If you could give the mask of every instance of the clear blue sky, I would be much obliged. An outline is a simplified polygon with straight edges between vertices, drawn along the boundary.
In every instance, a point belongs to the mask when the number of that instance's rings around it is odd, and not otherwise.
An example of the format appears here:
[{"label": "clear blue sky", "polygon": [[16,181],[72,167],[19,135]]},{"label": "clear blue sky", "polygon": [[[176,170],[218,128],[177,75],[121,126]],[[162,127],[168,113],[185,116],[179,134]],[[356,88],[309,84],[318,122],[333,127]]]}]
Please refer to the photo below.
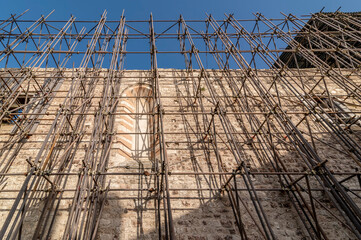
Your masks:
[{"label": "clear blue sky", "polygon": [[[7,19],[11,13],[16,14],[21,14],[25,9],[30,9],[21,19],[38,19],[41,14],[46,15],[53,10],[55,11],[48,20],[68,20],[71,14],[75,16],[77,20],[98,20],[104,10],[108,11],[107,20],[119,20],[124,8],[125,16],[127,20],[147,20],[152,11],[155,20],[173,20],[178,19],[181,13],[186,20],[195,19],[206,19],[206,13],[212,14],[217,19],[224,19],[224,13],[233,13],[237,19],[254,19],[253,13],[260,12],[269,18],[283,17],[279,12],[287,13],[292,13],[299,16],[320,11],[325,6],[324,12],[334,12],[341,6],[341,11],[348,12],[361,11],[361,0],[242,0],[152,0],[2,0],[0,11],[0,19]],[[125,68],[130,69],[149,69],[150,65],[149,56],[135,55],[127,55]],[[177,68],[185,66],[179,65],[184,63],[183,57],[179,54],[176,56],[163,55],[158,57],[158,66],[162,68],[174,67]],[[158,40],[158,50],[179,50],[179,43],[173,44],[162,43]],[[133,45],[129,42],[127,45],[127,50],[143,50],[139,45]],[[78,61],[74,55],[68,66],[78,65]],[[148,41],[144,46],[144,50],[149,50]],[[205,59],[206,67],[214,67],[208,64]],[[145,32],[149,28],[145,23]],[[9,64],[15,63],[10,59]],[[155,32],[160,32],[159,27]]]},{"label": "clear blue sky", "polygon": [[205,12],[210,13],[219,18],[223,17],[223,13],[234,13],[237,18],[246,18],[253,17],[252,12],[261,12],[269,17],[277,17],[281,11],[285,13],[292,13],[299,15],[319,11],[322,7],[326,7],[324,11],[334,11],[341,6],[341,11],[361,11],[361,0],[242,0],[143,0],[2,0],[0,11],[0,15],[2,19],[9,16],[10,13],[19,13],[27,9],[31,10],[27,13],[27,17],[37,17],[41,14],[45,14],[55,9],[52,19],[61,19],[63,20],[73,14],[79,20],[85,20],[98,18],[105,9],[108,11],[108,19],[118,20],[123,9],[125,9],[127,19],[130,20],[148,18],[151,11],[156,19],[174,19],[178,18],[179,14],[183,14],[186,19],[194,19],[205,18]]}]

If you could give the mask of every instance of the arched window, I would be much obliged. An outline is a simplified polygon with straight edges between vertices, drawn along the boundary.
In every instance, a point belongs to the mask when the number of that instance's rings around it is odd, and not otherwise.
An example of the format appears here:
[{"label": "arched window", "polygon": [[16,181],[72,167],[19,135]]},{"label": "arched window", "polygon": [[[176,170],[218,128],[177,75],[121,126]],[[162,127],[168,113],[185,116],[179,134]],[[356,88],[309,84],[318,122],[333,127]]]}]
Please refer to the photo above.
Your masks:
[{"label": "arched window", "polygon": [[116,124],[117,133],[119,133],[116,146],[117,150],[117,162],[129,163],[130,159],[137,161],[139,164],[143,164],[152,158],[153,146],[152,142],[153,140],[152,136],[153,130],[153,118],[151,114],[153,106],[152,95],[152,90],[150,86],[145,84],[139,84],[135,86],[132,86],[124,90],[120,104],[120,111],[122,114],[119,119],[119,124]]}]

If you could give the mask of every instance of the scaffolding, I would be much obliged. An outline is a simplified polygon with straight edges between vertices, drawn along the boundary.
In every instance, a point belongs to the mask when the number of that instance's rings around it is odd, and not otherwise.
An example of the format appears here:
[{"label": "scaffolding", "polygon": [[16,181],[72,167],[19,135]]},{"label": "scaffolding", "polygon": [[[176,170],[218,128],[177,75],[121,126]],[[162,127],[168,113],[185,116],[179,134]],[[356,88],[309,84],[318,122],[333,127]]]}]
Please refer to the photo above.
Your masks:
[{"label": "scaffolding", "polygon": [[[47,239],[56,234],[58,213],[65,199],[71,201],[59,239],[97,239],[104,210],[108,201],[134,201],[137,214],[136,237],[143,238],[142,222],[145,216],[154,220],[154,231],[151,236],[161,239],[178,239],[183,234],[174,214],[181,204],[206,203],[218,199],[226,201],[234,218],[234,231],[231,235],[243,239],[275,239],[284,237],[286,225],[277,228],[273,211],[290,211],[298,226],[287,226],[299,237],[314,239],[361,238],[361,148],[360,144],[361,122],[361,13],[317,13],[300,17],[290,14],[277,19],[270,19],[260,13],[254,14],[254,19],[237,19],[231,14],[219,21],[209,14],[204,20],[186,20],[181,16],[175,20],[153,20],[152,14],[148,20],[126,20],[123,13],[119,21],[108,20],[104,11],[99,21],[81,21],[72,16],[68,21],[51,20],[51,13],[36,20],[25,20],[26,12],[1,20],[0,31],[0,204],[6,212],[0,231],[0,239],[28,238]],[[24,224],[37,208],[38,213],[32,233],[26,232]],[[113,167],[119,152],[135,164]],[[122,188],[116,181],[138,182]],[[118,128],[131,125],[127,131]],[[285,207],[269,206],[280,203]],[[340,232],[338,237],[330,229]]]}]

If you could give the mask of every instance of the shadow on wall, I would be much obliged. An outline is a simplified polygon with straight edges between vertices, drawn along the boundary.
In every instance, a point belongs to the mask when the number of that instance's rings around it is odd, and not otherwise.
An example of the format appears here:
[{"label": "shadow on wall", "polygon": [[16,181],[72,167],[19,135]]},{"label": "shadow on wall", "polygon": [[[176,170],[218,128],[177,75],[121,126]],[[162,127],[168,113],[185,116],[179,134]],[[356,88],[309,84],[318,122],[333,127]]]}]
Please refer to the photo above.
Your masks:
[{"label": "shadow on wall", "polygon": [[115,201],[111,199],[118,197],[116,196],[115,192],[109,192],[107,198],[108,198],[105,203],[104,210],[101,216],[101,219],[99,224],[98,233],[98,239],[120,239],[121,233],[121,232],[125,226],[122,226],[122,221],[123,215],[127,213],[127,210],[122,207],[119,201]]},{"label": "shadow on wall", "polygon": [[[171,200],[176,239],[241,239],[235,221],[234,215],[227,196],[216,197],[211,191],[198,191],[199,200],[190,199],[180,191],[172,190],[170,196],[180,198]],[[256,189],[277,189],[273,191],[257,191],[258,197],[266,214],[271,227],[277,237],[285,239],[289,238],[298,239],[306,238],[308,234],[292,203],[293,201],[281,187],[278,181],[278,176],[269,176],[253,175],[252,180]],[[154,200],[144,200],[130,201],[122,207],[115,207],[115,212],[102,216],[106,220],[107,226],[114,227],[111,233],[104,230],[98,232],[101,239],[158,239],[154,206]],[[333,214],[340,218],[339,214],[322,191],[315,191],[313,195],[315,206],[321,226],[328,234],[331,239],[338,239],[348,236],[354,236],[331,215]],[[353,172],[348,154],[342,154],[342,149],[332,137],[323,137],[317,144],[318,153],[322,159],[329,159],[327,165],[330,169],[338,171],[343,170]],[[241,215],[249,239],[258,239],[263,238],[258,229],[260,225],[249,195],[248,191],[241,191],[240,195],[242,200]],[[289,172],[304,172],[308,169],[296,152],[287,146],[291,144],[281,142],[279,146],[285,148],[279,153]],[[250,158],[250,171],[273,171],[273,167],[263,158],[257,157],[255,149],[261,146],[250,143],[247,148]],[[202,167],[204,171],[210,171],[204,158],[197,158],[197,153],[188,147],[188,155],[191,156],[187,161],[182,163],[189,166],[194,172],[200,172]],[[203,188],[214,188],[216,187],[201,174],[192,178],[193,186],[201,184]],[[143,175],[138,178],[135,183],[139,190],[150,186],[145,184],[150,179]],[[145,172],[143,161],[136,163],[133,159],[133,163],[141,174]],[[237,184],[240,189],[246,189],[244,182],[239,178]],[[314,179],[310,183],[313,188],[321,188]],[[301,192],[303,198],[310,204],[307,192]],[[351,186],[357,183],[356,178],[346,183]],[[298,183],[306,187],[305,178]],[[184,126],[190,126],[187,122],[184,118],[182,122]],[[107,208],[107,212],[114,210],[111,204]],[[180,180],[172,176],[173,183]],[[186,136],[190,130],[183,129]],[[339,165],[341,160],[343,166]],[[189,122],[195,121],[193,118]],[[140,190],[138,196],[142,194]],[[209,200],[209,196],[214,198]],[[100,228],[105,225],[100,224]],[[330,149],[331,144],[334,148]]]},{"label": "shadow on wall", "polygon": [[[219,240],[224,239],[240,239],[237,233],[232,211],[228,203],[228,199],[222,198],[218,199],[209,200],[198,208],[191,211],[187,208],[173,208],[173,221],[176,235],[176,239],[193,240],[198,240],[215,239]],[[158,230],[154,228],[153,230],[137,237],[131,239],[158,239]],[[162,233],[162,238],[165,239],[165,233],[163,228]],[[185,205],[192,204],[190,203],[186,203]]]}]

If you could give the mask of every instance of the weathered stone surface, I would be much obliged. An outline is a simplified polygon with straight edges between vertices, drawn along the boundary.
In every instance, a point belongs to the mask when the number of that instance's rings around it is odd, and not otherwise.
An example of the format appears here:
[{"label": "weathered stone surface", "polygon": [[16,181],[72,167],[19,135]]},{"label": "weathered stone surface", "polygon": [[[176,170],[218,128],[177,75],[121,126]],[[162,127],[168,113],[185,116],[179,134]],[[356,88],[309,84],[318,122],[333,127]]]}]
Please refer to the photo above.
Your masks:
[{"label": "weathered stone surface", "polygon": [[[213,239],[241,239],[227,194],[219,191],[220,185],[219,176],[214,177],[207,175],[176,175],[177,172],[218,172],[218,163],[210,141],[204,135],[208,127],[201,115],[179,115],[180,112],[204,111],[210,113],[214,107],[205,84],[202,82],[204,110],[198,105],[191,105],[186,97],[194,96],[193,85],[184,81],[191,81],[190,75],[198,76],[200,72],[196,71],[190,74],[180,70],[164,69],[160,71],[160,89],[165,116],[163,120],[170,174],[169,178],[171,201],[175,230],[178,239],[198,240]],[[141,175],[110,175],[105,179],[111,181],[110,189],[117,189],[109,192],[99,223],[98,239],[157,239],[157,224],[155,220],[154,199],[156,192],[153,175],[144,174],[144,172],[153,173],[154,166],[151,139],[152,126],[149,115],[145,115],[140,119],[133,116],[115,115],[115,137],[109,156],[108,173],[141,173]],[[275,235],[280,239],[306,239],[307,233],[292,203],[292,198],[285,192],[279,191],[281,187],[276,176],[253,175],[252,179],[255,187],[261,189],[279,189],[275,191],[257,191],[258,197]],[[125,71],[121,80],[120,99],[117,113],[151,112],[150,103],[145,97],[152,95],[150,71]],[[256,139],[249,143],[243,133],[254,131],[246,118],[238,119],[232,114],[228,115],[244,151],[243,157],[252,172],[272,171],[272,167],[270,163],[256,154],[261,145]],[[316,142],[317,152],[322,159],[328,160],[327,165],[331,171],[355,172],[354,163],[350,157],[342,153],[342,148],[328,133],[321,133],[317,136],[331,146]],[[36,156],[53,120],[41,120],[35,131],[21,147],[8,173],[25,173],[30,169],[25,159]],[[322,192],[315,191],[313,197],[327,207],[315,203],[321,227],[328,233],[329,239],[351,239],[353,235],[329,213],[341,217]],[[260,224],[250,196],[247,191],[239,191],[242,201],[240,209],[243,224],[249,239],[262,239],[263,237],[258,228]],[[284,148],[291,143],[284,135],[274,139],[282,160],[290,172],[302,172],[307,169],[303,161],[291,147]],[[51,233],[51,239],[61,239],[72,203],[73,191],[65,191]],[[47,193],[38,195],[25,218],[22,237],[29,240],[34,232],[34,224],[39,218]],[[234,156],[224,142],[223,128],[219,118],[215,118],[215,127],[220,134],[217,138],[223,170],[230,172],[238,166]],[[63,82],[51,101],[43,118],[53,118],[69,89],[71,72],[65,73]],[[88,115],[85,124],[86,134],[83,139],[84,144],[76,153],[70,172],[77,173],[82,167],[82,160],[94,126],[94,115]],[[2,225],[18,193],[0,191],[0,225]],[[220,96],[232,95],[232,89],[227,85],[221,72],[209,71],[210,77]],[[19,190],[26,176],[13,176],[7,178],[2,190]],[[310,85],[321,78],[318,71],[310,69],[301,73],[311,78],[304,83]],[[98,85],[91,103],[91,112],[95,111],[102,93],[102,84]],[[267,87],[271,85],[273,76],[269,70],[258,70]],[[283,100],[286,105],[281,106],[286,111],[303,111],[302,106]],[[78,175],[71,175],[64,189],[75,189]],[[341,95],[345,93],[328,79],[327,80],[333,95]],[[14,125],[3,124],[0,129],[0,133],[9,133]],[[347,187],[358,188],[358,183],[355,177],[349,181]],[[280,82],[279,93],[286,98],[289,94]],[[296,125],[304,115],[292,115],[292,122]],[[310,118],[312,129],[317,132],[317,121]],[[240,177],[237,184],[240,189],[247,188]],[[306,124],[300,124],[299,129],[307,134],[308,130]],[[0,135],[1,145],[7,141],[8,135]],[[310,185],[319,189],[319,184],[313,178]],[[256,108],[254,102],[251,110],[259,112],[262,107]],[[271,118],[270,123],[276,129],[276,120]],[[237,122],[242,121],[247,129],[243,129]],[[143,97],[140,101],[135,101],[134,96]],[[359,131],[359,126],[351,128],[352,131]],[[102,70],[99,74],[105,76],[107,70]],[[275,96],[276,91],[272,88],[269,92]],[[322,88],[316,88],[315,92],[322,92]],[[51,186],[46,185],[38,188],[46,189]],[[360,201],[355,198],[355,202],[360,206]],[[307,202],[309,202],[308,195],[304,193]],[[203,133],[197,136],[193,131]],[[360,84],[360,79],[353,79]],[[309,136],[305,134],[306,139],[310,140]],[[16,150],[10,150],[10,155]],[[232,112],[230,106],[227,111]],[[142,133],[135,136],[135,132]]]}]

